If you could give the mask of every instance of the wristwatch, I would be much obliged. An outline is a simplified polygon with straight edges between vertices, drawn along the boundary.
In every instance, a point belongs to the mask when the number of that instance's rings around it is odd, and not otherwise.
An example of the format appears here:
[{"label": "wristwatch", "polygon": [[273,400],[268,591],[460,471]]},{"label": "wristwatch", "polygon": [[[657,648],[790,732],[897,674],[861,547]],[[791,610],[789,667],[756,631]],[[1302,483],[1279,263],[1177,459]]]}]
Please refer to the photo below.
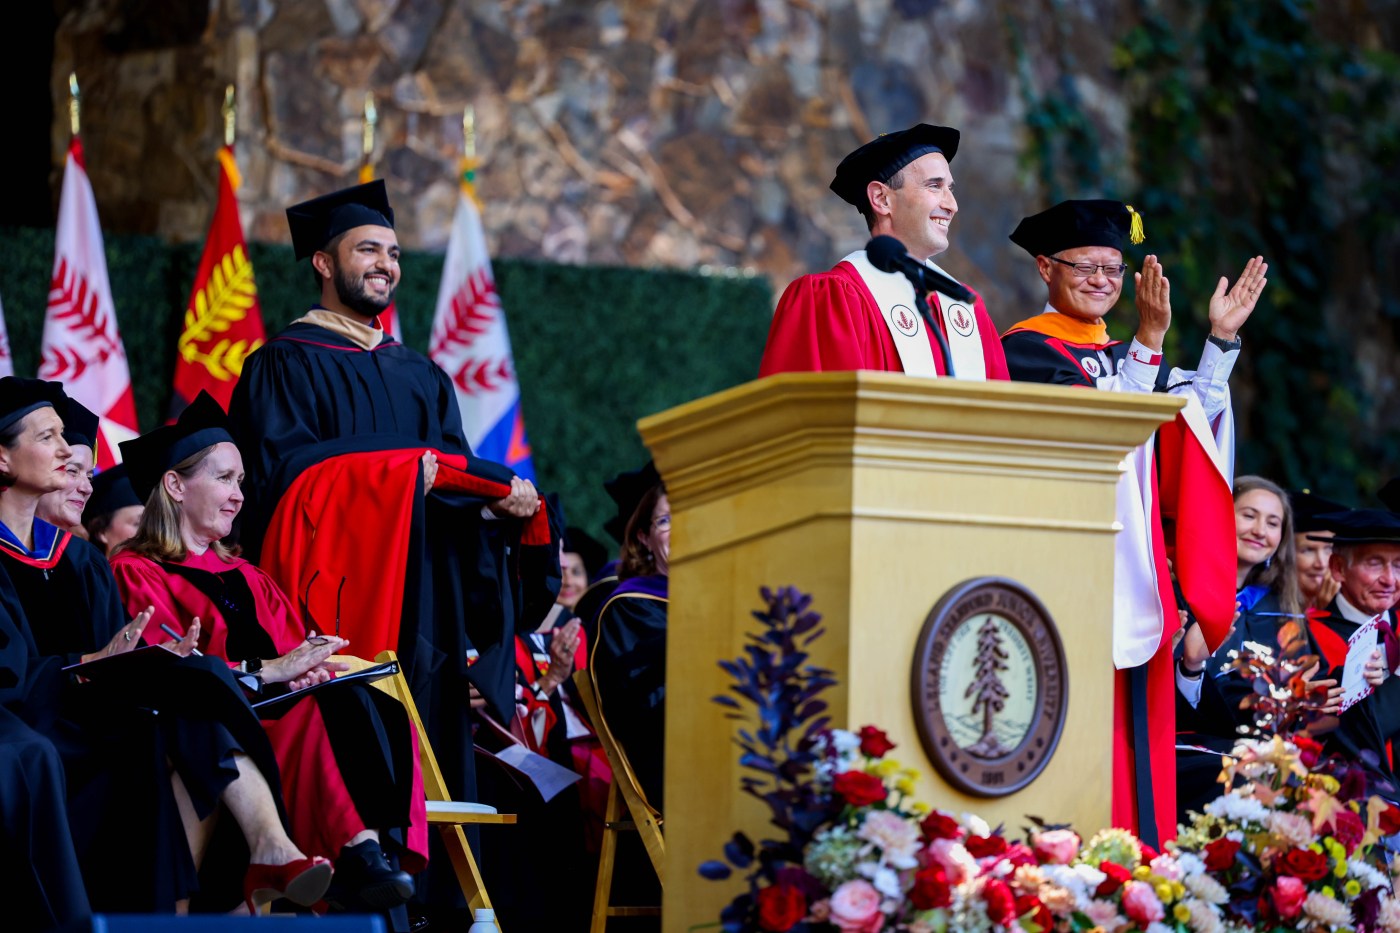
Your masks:
[{"label": "wristwatch", "polygon": [[1224,352],[1229,352],[1241,349],[1242,345],[1242,339],[1237,335],[1232,341],[1227,341],[1212,334],[1207,336],[1207,340]]},{"label": "wristwatch", "polygon": [[1177,661],[1178,670],[1183,677],[1192,680],[1200,679],[1204,675],[1205,671],[1204,667],[1199,670],[1192,671],[1185,666],[1184,658]]}]

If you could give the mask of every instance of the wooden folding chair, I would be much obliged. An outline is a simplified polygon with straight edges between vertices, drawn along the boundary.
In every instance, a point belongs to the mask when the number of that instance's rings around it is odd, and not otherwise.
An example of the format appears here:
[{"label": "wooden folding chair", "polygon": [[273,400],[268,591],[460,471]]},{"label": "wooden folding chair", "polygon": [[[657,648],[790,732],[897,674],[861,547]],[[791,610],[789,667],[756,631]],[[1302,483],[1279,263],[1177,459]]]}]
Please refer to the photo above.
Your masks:
[{"label": "wooden folding chair", "polygon": [[[471,909],[493,908],[462,826],[470,824],[513,824],[517,822],[517,814],[502,814],[486,804],[453,801],[435,757],[404,675],[401,670],[396,674],[374,681],[373,685],[396,699],[403,704],[418,735],[420,762],[425,793],[428,824],[436,825],[451,860],[461,889]],[[334,660],[348,662],[352,671],[372,666],[371,662],[352,656],[336,656]],[[395,651],[387,650],[377,655],[373,665],[398,660]]]},{"label": "wooden folding chair", "polygon": [[[661,916],[660,906],[616,906],[611,903],[612,884],[619,832],[634,831],[639,834],[659,881],[664,888],[665,847],[661,814],[648,803],[624,752],[613,736],[603,717],[590,671],[580,670],[573,675],[573,684],[604,750],[613,775],[608,795],[590,933],[604,933],[609,917]],[[622,819],[624,807],[630,819]]]}]

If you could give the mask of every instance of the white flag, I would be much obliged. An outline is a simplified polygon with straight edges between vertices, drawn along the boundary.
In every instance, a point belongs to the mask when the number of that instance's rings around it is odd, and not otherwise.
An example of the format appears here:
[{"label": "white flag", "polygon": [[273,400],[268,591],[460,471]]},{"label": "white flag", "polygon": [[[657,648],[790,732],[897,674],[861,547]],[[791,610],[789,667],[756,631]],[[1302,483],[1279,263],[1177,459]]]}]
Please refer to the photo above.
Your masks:
[{"label": "white flag", "polygon": [[118,330],[94,194],[85,169],[81,144],[74,136],[67,157],[56,232],[55,260],[42,339],[39,378],[63,382],[66,393],[100,416],[99,469],[120,461],[117,444],[139,434],[126,354]]},{"label": "white flag", "polygon": [[454,384],[468,442],[476,456],[508,465],[521,477],[534,479],[530,448],[525,435],[519,390],[504,313],[495,286],[481,220],[471,197],[463,191],[455,211],[429,344],[429,357],[446,371]]}]

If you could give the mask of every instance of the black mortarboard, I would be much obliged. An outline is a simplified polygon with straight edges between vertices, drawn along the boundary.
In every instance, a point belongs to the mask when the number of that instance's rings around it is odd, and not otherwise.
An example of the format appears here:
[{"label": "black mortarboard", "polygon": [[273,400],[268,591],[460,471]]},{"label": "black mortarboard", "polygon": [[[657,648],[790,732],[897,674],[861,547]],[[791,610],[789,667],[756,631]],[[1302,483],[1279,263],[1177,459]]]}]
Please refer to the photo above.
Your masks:
[{"label": "black mortarboard", "polygon": [[1333,524],[1329,516],[1347,512],[1348,506],[1314,494],[1306,490],[1300,491],[1289,491],[1288,495],[1294,518],[1294,533],[1299,534],[1318,531],[1329,531],[1333,529]]},{"label": "black mortarboard", "polygon": [[621,544],[625,536],[627,523],[640,502],[649,490],[661,482],[660,476],[656,469],[653,461],[649,461],[639,470],[620,473],[612,479],[604,483],[605,489],[617,506],[617,514],[605,523],[605,530]]},{"label": "black mortarboard", "polygon": [[1136,244],[1144,241],[1140,215],[1130,206],[1118,201],[1101,200],[1067,200],[1039,213],[1022,219],[1009,238],[1033,256],[1051,256],[1064,250],[1080,247],[1099,246],[1123,250],[1125,238]]},{"label": "black mortarboard", "polygon": [[289,207],[286,211],[297,261],[308,258],[321,249],[333,238],[355,227],[369,225],[394,228],[394,212],[390,206],[384,181],[379,179],[368,183],[344,189]]},{"label": "black mortarboard", "polygon": [[870,181],[887,182],[908,164],[928,153],[941,152],[950,163],[958,150],[960,133],[957,129],[921,123],[906,130],[881,135],[847,155],[838,166],[829,188],[847,202],[862,210],[868,206],[866,190]]},{"label": "black mortarboard", "polygon": [[98,472],[92,481],[93,492],[84,509],[83,516],[84,525],[101,515],[110,515],[125,507],[144,504],[134,491],[125,464],[118,464]]},{"label": "black mortarboard", "polygon": [[60,383],[10,376],[0,379],[0,432],[10,427],[28,414],[45,406],[60,410],[66,397]]},{"label": "black mortarboard", "polygon": [[1320,518],[1327,523],[1325,527],[1335,532],[1335,536],[1330,539],[1321,538],[1317,540],[1330,540],[1335,545],[1374,543],[1400,543],[1400,514],[1388,510],[1372,509],[1356,509],[1347,511],[1325,514]]},{"label": "black mortarboard", "polygon": [[184,460],[206,448],[222,442],[234,442],[228,428],[228,417],[217,401],[205,391],[201,391],[194,401],[184,409],[175,423],[159,427],[137,438],[120,444],[123,462],[127,465],[131,485],[142,503],[147,501],[165,473]]},{"label": "black mortarboard", "polygon": [[581,528],[570,526],[564,530],[563,547],[564,552],[577,553],[583,561],[590,582],[610,557],[607,548]]},{"label": "black mortarboard", "polygon": [[1387,508],[1393,511],[1400,511],[1400,476],[1391,479],[1379,490],[1378,497]]},{"label": "black mortarboard", "polygon": [[96,455],[100,418],[72,397],[65,396],[64,404],[60,411],[64,426],[63,435],[65,441],[71,446],[81,445],[89,447]]}]

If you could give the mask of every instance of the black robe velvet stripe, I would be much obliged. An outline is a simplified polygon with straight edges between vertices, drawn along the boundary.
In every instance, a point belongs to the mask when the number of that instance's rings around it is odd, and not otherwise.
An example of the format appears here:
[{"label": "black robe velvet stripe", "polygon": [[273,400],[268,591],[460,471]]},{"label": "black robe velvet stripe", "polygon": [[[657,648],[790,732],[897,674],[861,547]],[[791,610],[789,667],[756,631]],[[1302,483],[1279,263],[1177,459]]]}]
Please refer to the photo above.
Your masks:
[{"label": "black robe velvet stripe", "polygon": [[[1010,332],[1001,339],[1012,380],[1074,386],[1094,387],[1097,376],[1114,375],[1121,367],[1130,347],[1126,342],[1112,341],[1105,344],[1076,343],[1030,330]],[[1157,372],[1157,391],[1165,389],[1170,369],[1164,362]],[[1112,372],[1104,372],[1098,355],[1101,351],[1109,356],[1113,367]]]}]

